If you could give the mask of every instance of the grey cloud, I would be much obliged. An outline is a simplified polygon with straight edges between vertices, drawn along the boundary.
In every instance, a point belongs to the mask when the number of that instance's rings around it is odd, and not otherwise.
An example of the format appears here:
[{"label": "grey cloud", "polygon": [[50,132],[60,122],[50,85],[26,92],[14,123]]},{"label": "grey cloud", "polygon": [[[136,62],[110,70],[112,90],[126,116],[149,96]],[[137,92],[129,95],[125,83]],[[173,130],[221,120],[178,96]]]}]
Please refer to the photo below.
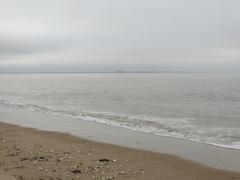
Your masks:
[{"label": "grey cloud", "polygon": [[[156,67],[160,69],[167,67],[182,68],[187,67],[195,69],[198,67],[216,67],[223,68],[228,66],[239,65],[240,57],[240,15],[239,11],[240,1],[236,0],[181,0],[89,0],[7,0],[0,0],[0,67],[3,61],[5,69],[7,65],[6,61],[17,59],[16,64],[11,63],[9,66],[16,68],[21,60],[25,60],[28,55],[28,60],[31,65],[38,61],[47,61],[51,66],[62,67],[84,67],[87,69],[112,69],[120,67],[124,68],[155,69]],[[64,62],[58,59],[64,59]],[[40,66],[38,62],[36,66]]]},{"label": "grey cloud", "polygon": [[5,55],[3,56],[14,55],[26,55],[30,54],[39,53],[57,50],[61,48],[63,48],[61,42],[57,42],[45,41],[47,42],[41,41],[28,41],[30,42],[23,41],[5,40],[1,40],[0,38],[0,54]]}]

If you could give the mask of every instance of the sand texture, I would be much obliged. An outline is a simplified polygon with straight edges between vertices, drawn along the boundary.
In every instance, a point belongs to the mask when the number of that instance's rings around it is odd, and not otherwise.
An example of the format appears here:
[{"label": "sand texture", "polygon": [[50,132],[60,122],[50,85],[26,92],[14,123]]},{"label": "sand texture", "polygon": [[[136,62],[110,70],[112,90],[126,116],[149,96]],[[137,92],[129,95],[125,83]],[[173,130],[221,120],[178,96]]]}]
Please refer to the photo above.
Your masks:
[{"label": "sand texture", "polygon": [[74,180],[78,179],[87,180],[93,179],[106,180],[122,179],[127,180],[212,180],[240,180],[240,173],[217,170],[199,165],[194,163],[174,156],[154,153],[126,148],[100,143],[90,141],[78,138],[70,135],[52,132],[40,131],[33,129],[20,127],[8,124],[0,123],[0,180],[7,180]]}]

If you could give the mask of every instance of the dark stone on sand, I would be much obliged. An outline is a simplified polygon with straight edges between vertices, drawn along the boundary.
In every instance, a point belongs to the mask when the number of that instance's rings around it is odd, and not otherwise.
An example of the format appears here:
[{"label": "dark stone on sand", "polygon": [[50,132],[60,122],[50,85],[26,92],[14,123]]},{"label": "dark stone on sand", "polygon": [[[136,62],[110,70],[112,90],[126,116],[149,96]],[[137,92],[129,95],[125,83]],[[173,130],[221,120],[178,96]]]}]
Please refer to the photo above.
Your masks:
[{"label": "dark stone on sand", "polygon": [[83,172],[81,170],[75,169],[76,170],[72,170],[70,171],[74,174],[81,174]]},{"label": "dark stone on sand", "polygon": [[103,159],[99,159],[100,162],[107,162],[105,163],[109,162],[113,162],[114,161],[104,158]]}]

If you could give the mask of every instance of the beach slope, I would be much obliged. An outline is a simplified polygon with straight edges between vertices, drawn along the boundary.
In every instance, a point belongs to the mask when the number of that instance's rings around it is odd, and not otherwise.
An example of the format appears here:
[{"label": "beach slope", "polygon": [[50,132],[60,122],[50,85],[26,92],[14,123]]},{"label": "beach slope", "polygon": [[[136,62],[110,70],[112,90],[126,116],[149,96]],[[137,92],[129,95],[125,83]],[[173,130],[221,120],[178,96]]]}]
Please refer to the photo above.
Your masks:
[{"label": "beach slope", "polygon": [[55,179],[62,180],[68,179],[72,180],[77,179],[82,179],[87,180],[94,179],[109,180],[113,179],[140,180],[198,180],[235,180],[240,179],[240,173],[217,170],[200,165],[174,156],[137,150],[106,144],[94,142],[79,138],[66,134],[36,130],[3,123],[0,123],[0,180],[11,180],[15,179],[24,180],[51,180]]}]

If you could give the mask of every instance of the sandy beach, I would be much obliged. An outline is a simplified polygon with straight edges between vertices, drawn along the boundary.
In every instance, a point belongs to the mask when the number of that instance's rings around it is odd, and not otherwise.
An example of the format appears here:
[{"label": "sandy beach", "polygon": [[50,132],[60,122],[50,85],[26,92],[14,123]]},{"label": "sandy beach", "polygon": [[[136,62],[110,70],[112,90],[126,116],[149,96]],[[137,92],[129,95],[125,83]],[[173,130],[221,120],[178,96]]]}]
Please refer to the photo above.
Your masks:
[{"label": "sandy beach", "polygon": [[63,179],[99,179],[103,180],[118,179],[145,180],[151,179],[178,180],[193,180],[198,179],[211,180],[240,179],[240,173],[217,170],[200,165],[174,156],[126,148],[107,144],[99,143],[75,137],[70,135],[53,132],[41,131],[29,128],[25,128],[0,122],[0,180],[24,179],[28,180],[32,179],[37,180]]},{"label": "sandy beach", "polygon": [[0,180],[240,180],[240,30],[240,1],[216,0],[131,0],[102,0],[40,0],[6,0],[0,2]]}]

